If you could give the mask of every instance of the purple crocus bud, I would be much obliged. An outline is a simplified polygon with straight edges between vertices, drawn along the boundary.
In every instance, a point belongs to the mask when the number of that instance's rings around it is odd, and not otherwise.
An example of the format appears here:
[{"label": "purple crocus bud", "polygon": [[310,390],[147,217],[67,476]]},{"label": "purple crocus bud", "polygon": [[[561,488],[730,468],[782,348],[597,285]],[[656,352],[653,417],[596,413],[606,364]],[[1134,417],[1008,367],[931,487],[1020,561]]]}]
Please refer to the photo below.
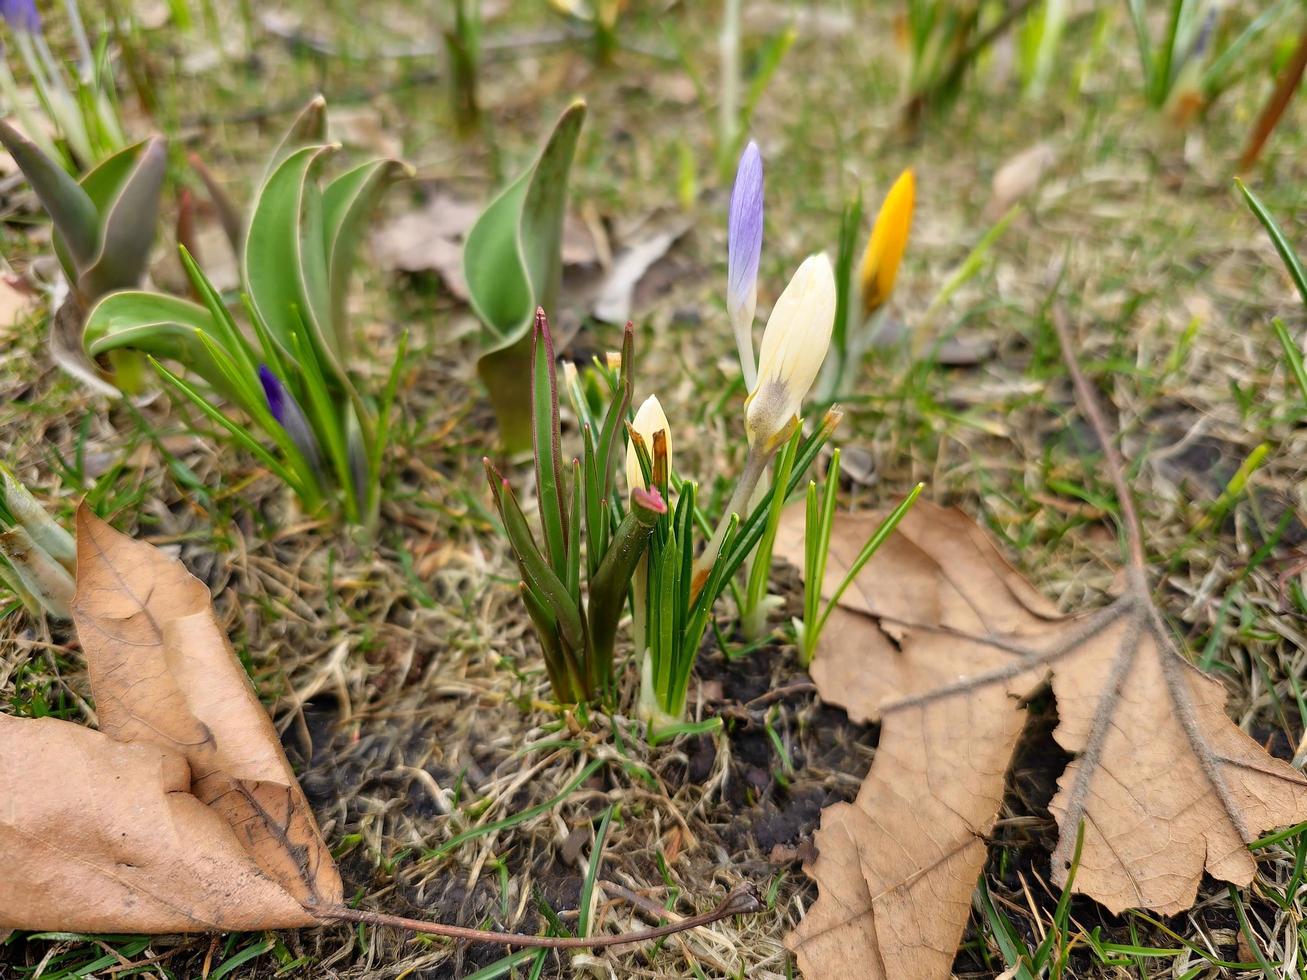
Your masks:
[{"label": "purple crocus bud", "polygon": [[34,0],[0,0],[0,16],[13,30],[28,33],[39,33],[42,25],[41,19],[37,11]]},{"label": "purple crocus bud", "polygon": [[752,330],[757,298],[757,282],[764,227],[764,179],[761,155],[755,142],[750,141],[740,159],[732,192],[728,222],[728,272],[727,309],[735,334],[746,385],[751,392],[756,380],[756,368],[753,352]]},{"label": "purple crocus bud", "polygon": [[266,365],[260,365],[258,369],[259,378],[263,387],[269,411],[316,473],[320,473],[322,461],[316,437],[302,409],[278,376]]}]

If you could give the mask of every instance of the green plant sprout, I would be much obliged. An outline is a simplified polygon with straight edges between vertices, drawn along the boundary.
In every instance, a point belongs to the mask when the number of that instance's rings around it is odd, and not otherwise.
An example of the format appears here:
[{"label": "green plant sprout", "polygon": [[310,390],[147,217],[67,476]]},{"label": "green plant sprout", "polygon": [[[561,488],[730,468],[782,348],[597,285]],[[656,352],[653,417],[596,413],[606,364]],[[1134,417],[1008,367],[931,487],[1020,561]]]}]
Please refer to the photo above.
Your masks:
[{"label": "green plant sprout", "polygon": [[1212,0],[1171,0],[1166,7],[1165,31],[1160,39],[1154,39],[1148,30],[1146,6],[1142,0],[1126,0],[1138,49],[1143,78],[1143,95],[1151,108],[1168,110],[1180,123],[1185,123],[1263,62],[1251,43],[1286,13],[1299,6],[1296,0],[1280,0],[1268,4],[1245,24],[1239,26]]},{"label": "green plant sprout", "polygon": [[570,21],[586,26],[591,32],[593,57],[596,64],[606,66],[611,64],[619,46],[617,31],[618,22],[625,0],[548,0],[549,6]]},{"label": "green plant sprout", "polygon": [[[668,513],[660,516],[649,544],[647,571],[637,582],[634,600],[637,652],[642,659],[640,711],[652,736],[683,721],[690,674],[716,601],[757,548],[759,557],[750,573],[747,594],[755,603],[741,606],[742,625],[753,615],[766,618],[765,588],[779,507],[791,494],[837,426],[841,415],[829,410],[811,435],[803,437],[800,413],[829,347],[835,310],[835,282],[830,260],[820,253],[806,258],[774,305],[764,335],[745,408],[745,428],[749,448],[729,500],[701,551],[697,536],[712,526],[697,504],[697,483],[675,479],[670,469],[671,431],[657,401],[646,402],[630,429],[627,469],[630,493],[656,490],[668,503]],[[731,226],[732,253],[747,269],[729,279],[728,307],[752,314],[751,292],[756,288],[756,264],[750,259],[760,238],[761,213],[750,210]],[[780,462],[773,487],[762,483],[766,468],[779,453]],[[743,364],[752,365],[752,339],[740,335]]]},{"label": "green plant sprout", "polygon": [[531,373],[532,325],[537,308],[555,309],[562,276],[561,242],[569,173],[586,111],[585,103],[577,100],[560,117],[536,161],[502,191],[486,208],[467,235],[462,259],[472,307],[483,324],[482,351],[476,368],[495,409],[503,449],[510,455],[525,452],[532,446],[533,420],[530,393],[520,381]]},{"label": "green plant sprout", "polygon": [[[31,185],[53,225],[53,248],[70,290],[51,320],[50,335],[52,349],[65,345],[64,331],[78,336],[90,307],[101,297],[116,290],[137,287],[145,276],[156,233],[160,196],[167,163],[164,143],[157,136],[125,147],[74,180],[56,159],[0,118],[0,140]],[[119,354],[110,359],[118,390],[137,391],[142,383],[140,358]],[[87,383],[115,393],[117,389],[103,383],[91,365],[82,365],[80,354],[74,359],[59,359],[62,366]]]},{"label": "green plant sprout", "polygon": [[72,78],[51,52],[34,0],[13,0],[0,5],[0,13],[10,30],[10,35],[50,132],[56,134],[53,140],[22,94],[5,52],[0,54],[0,94],[8,110],[16,116],[26,135],[46,154],[72,175],[89,170],[128,145],[119,115],[105,37],[93,50],[75,1],[64,4],[79,60]]},{"label": "green plant sprout", "polygon": [[30,614],[37,615],[43,612],[54,618],[65,620],[71,618],[70,607],[75,589],[76,551],[72,536],[52,518],[8,468],[0,466],[0,582],[16,595]]},{"label": "green plant sprout", "polygon": [[1067,22],[1070,4],[1067,0],[1041,0],[1022,23],[1017,38],[1017,65],[1024,95],[1033,99],[1043,98],[1058,63],[1058,55]]},{"label": "green plant sprout", "polygon": [[[1235,183],[1253,214],[1264,227],[1303,303],[1307,309],[1307,273],[1293,246],[1287,239],[1277,221],[1257,195],[1236,177]],[[1305,403],[1307,403],[1307,372],[1302,351],[1279,316],[1272,319],[1272,327]]]},{"label": "green plant sprout", "polygon": [[445,46],[451,109],[459,132],[465,134],[475,131],[481,125],[481,112],[479,98],[479,85],[481,54],[481,23],[480,0],[452,0],[452,15],[447,15],[441,30]]},{"label": "green plant sprout", "polygon": [[916,124],[927,114],[945,112],[954,105],[962,92],[967,73],[986,51],[1027,13],[1035,0],[1020,0],[996,11],[978,0],[908,0],[906,16],[908,51],[904,81],[906,97],[903,113],[905,123]]},{"label": "green plant sprout", "polygon": [[658,519],[667,512],[657,488],[632,493],[630,510],[623,517],[612,506],[613,455],[630,402],[634,362],[633,333],[629,325],[624,335],[620,371],[612,380],[602,423],[582,414],[583,454],[568,467],[563,466],[557,378],[552,337],[544,310],[537,310],[532,335],[531,397],[539,534],[533,533],[508,481],[487,457],[484,463],[494,502],[521,573],[520,593],[542,648],[547,671],[556,699],[563,704],[611,700],[614,644],[632,576]]},{"label": "green plant sprout", "polygon": [[[241,305],[254,340],[238,324],[232,311],[183,247],[180,256],[200,303],[148,291],[124,291],[106,297],[90,312],[84,335],[85,348],[92,357],[123,349],[147,354],[167,383],[231,441],[249,451],[290,487],[310,513],[326,508],[368,531],[375,527],[380,506],[382,466],[390,434],[390,419],[405,347],[404,339],[382,390],[369,393],[353,369],[357,343],[349,328],[346,299],[359,238],[381,194],[409,170],[396,160],[367,160],[324,182],[320,168],[337,147],[321,142],[322,104],[316,98],[278,146],[253,205],[243,241]],[[271,450],[249,432],[249,421],[274,444]],[[175,373],[164,361],[177,363],[193,380]]]},{"label": "green plant sprout", "polygon": [[810,481],[807,489],[805,509],[803,617],[792,620],[799,657],[805,668],[809,666],[818,649],[821,634],[833,608],[861,570],[893,531],[923,490],[925,485],[919,482],[898,506],[886,516],[865,543],[840,580],[830,589],[824,605],[822,604],[833,524],[836,511],[838,483],[840,468],[840,451],[837,447],[833,452],[823,491],[819,492],[816,481]]},{"label": "green plant sprout", "polygon": [[[651,455],[640,432],[633,432],[630,451],[653,486],[663,477],[676,502],[674,510],[660,518],[649,546],[647,577],[634,594],[636,622],[642,624],[636,643],[643,646],[638,714],[647,724],[650,739],[683,724],[690,677],[717,600],[762,542],[776,534],[770,515],[794,491],[840,422],[839,411],[828,411],[810,436],[795,428],[783,448],[776,482],[747,512],[727,511],[723,523],[725,532],[709,541],[695,560],[696,543],[708,524],[697,504],[697,483],[677,478],[666,470],[664,448],[669,440],[655,436]],[[737,481],[737,488],[749,478],[747,469]]]}]

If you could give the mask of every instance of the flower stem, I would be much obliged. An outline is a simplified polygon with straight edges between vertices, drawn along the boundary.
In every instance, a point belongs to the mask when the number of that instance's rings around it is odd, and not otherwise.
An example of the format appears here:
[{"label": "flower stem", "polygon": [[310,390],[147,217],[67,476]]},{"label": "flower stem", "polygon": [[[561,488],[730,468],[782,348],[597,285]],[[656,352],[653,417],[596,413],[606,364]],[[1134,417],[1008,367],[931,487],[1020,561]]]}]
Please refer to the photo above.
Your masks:
[{"label": "flower stem", "polygon": [[708,544],[694,563],[692,577],[696,593],[702,582],[706,580],[708,571],[716,561],[729,525],[732,514],[741,514],[746,509],[774,451],[766,449],[760,441],[750,446],[744,468],[734,489],[729,502],[720,519]]}]

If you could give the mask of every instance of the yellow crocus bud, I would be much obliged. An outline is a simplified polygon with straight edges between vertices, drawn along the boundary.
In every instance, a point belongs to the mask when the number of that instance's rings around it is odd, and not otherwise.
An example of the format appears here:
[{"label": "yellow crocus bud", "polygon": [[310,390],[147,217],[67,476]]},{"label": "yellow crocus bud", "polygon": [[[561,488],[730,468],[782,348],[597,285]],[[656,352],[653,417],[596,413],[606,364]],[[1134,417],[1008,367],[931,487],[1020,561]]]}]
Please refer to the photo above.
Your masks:
[{"label": "yellow crocus bud", "polygon": [[[669,422],[656,395],[651,395],[641,404],[634,417],[632,429],[639,434],[655,464],[655,434],[662,431],[666,450],[666,468],[670,474],[672,453]],[[626,471],[628,491],[647,488],[645,482],[637,453],[633,443],[627,443]]]},{"label": "yellow crocus bud", "polygon": [[884,304],[892,293],[911,227],[915,195],[915,179],[912,169],[906,169],[900,175],[887,193],[877,217],[861,264],[860,281],[863,315],[868,316]]},{"label": "yellow crocus bud", "polygon": [[775,304],[765,329],[760,352],[757,382],[746,402],[746,430],[750,444],[769,451],[788,438],[798,417],[803,401],[816,378],[830,346],[837,302],[837,291],[832,263],[823,252],[805,259]]}]

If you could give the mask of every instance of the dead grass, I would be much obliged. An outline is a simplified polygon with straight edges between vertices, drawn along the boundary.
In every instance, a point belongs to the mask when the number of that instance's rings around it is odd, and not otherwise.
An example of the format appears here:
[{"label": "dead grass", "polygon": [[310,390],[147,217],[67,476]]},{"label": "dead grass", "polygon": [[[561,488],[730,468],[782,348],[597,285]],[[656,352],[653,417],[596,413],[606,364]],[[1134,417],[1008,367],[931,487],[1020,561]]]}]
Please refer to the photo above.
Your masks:
[{"label": "dead grass", "polygon": [[[406,325],[416,338],[401,393],[406,418],[380,540],[374,549],[301,519],[273,480],[227,449],[199,439],[163,396],[134,411],[86,395],[49,365],[35,324],[10,331],[0,352],[0,454],[66,511],[89,488],[118,525],[173,548],[213,589],[220,615],[278,723],[351,892],[372,908],[533,931],[552,913],[572,928],[597,821],[611,807],[615,816],[601,866],[600,929],[633,925],[637,903],[692,915],[743,878],[768,891],[769,911],[647,948],[545,961],[544,975],[785,977],[791,970],[781,939],[814,896],[795,859],[824,803],[853,795],[873,755],[876,734],[815,703],[784,643],[731,661],[716,651],[702,661],[699,712],[728,718],[729,735],[647,748],[625,718],[577,718],[555,711],[500,541],[491,532],[479,469],[492,426],[471,379],[466,313],[432,281],[371,274],[354,305],[379,366]],[[930,495],[979,515],[1033,581],[1068,610],[1110,594],[1119,552],[1092,440],[1076,416],[1049,322],[1063,315],[1081,339],[1083,364],[1111,399],[1134,472],[1163,609],[1201,664],[1227,681],[1232,716],[1279,755],[1303,760],[1303,586],[1278,577],[1297,557],[1307,435],[1267,322],[1278,313],[1300,334],[1304,323],[1269,245],[1228,186],[1227,170],[1263,91],[1255,85],[1217,105],[1199,128],[1177,134],[1140,104],[1131,45],[1112,45],[1088,72],[1087,93],[1023,104],[989,67],[950,117],[909,139],[897,129],[891,24],[879,13],[840,30],[809,21],[755,121],[769,171],[763,307],[804,253],[832,245],[839,207],[856,186],[875,201],[903,165],[918,168],[919,210],[895,306],[909,324],[991,221],[984,212],[994,169],[1037,137],[1053,143],[1058,161],[983,269],[936,319],[943,333],[990,349],[976,364],[912,372],[894,351],[873,360],[841,435],[863,461],[847,496],[851,505],[878,503],[924,478]],[[332,102],[371,105],[425,178],[474,197],[524,159],[543,123],[573,92],[587,95],[592,111],[574,192],[583,213],[621,225],[677,202],[679,156],[692,153],[701,183],[694,230],[637,293],[641,392],[657,390],[678,433],[678,466],[707,480],[738,465],[740,420],[718,411],[734,354],[722,311],[725,202],[712,174],[711,121],[673,62],[633,52],[599,72],[575,46],[519,44],[490,50],[484,95],[491,139],[452,140],[443,90],[422,79],[439,61],[386,56],[434,36],[419,4],[391,2],[360,15],[347,5],[289,3],[283,12],[336,51],[327,58],[260,31],[256,60],[178,73],[208,42],[153,32],[147,41],[166,120],[227,174],[251,180],[279,114],[321,85]],[[227,966],[226,976],[465,977],[504,953],[346,928],[272,936],[104,941],[14,938],[0,948],[0,976],[56,976],[106,957],[96,976],[159,956],[141,975],[195,976]],[[1043,882],[1053,827],[1045,808],[1061,763],[1048,738],[1050,703],[1035,711],[986,874],[993,900],[1034,945],[1057,898]],[[1264,849],[1258,882],[1246,895],[1247,937],[1225,886],[1207,881],[1198,907],[1166,924],[1182,939],[1225,960],[1299,963],[1301,835]],[[0,693],[12,711],[95,721],[72,634],[12,614],[0,621]],[[1180,950],[1170,957],[1074,952],[1067,976],[1225,976],[1143,917],[1111,918],[1091,902],[1075,902],[1072,922],[1115,943]],[[1253,184],[1303,243],[1302,106],[1291,110]],[[711,70],[712,19],[696,8],[632,21],[630,39],[643,50],[670,48],[658,20],[672,20]],[[962,977],[1001,971],[989,925],[977,916],[955,968]],[[1222,515],[1211,508],[1240,463],[1263,441],[1272,449],[1248,487]],[[554,24],[520,2],[489,33],[525,37]],[[20,272],[41,253],[41,243],[8,226],[5,253]],[[586,326],[576,345],[599,351],[617,337],[614,328]],[[446,849],[455,836],[525,814],[528,819]],[[772,702],[756,701],[773,687],[796,688]],[[777,21],[762,8],[750,16],[759,29]]]}]

